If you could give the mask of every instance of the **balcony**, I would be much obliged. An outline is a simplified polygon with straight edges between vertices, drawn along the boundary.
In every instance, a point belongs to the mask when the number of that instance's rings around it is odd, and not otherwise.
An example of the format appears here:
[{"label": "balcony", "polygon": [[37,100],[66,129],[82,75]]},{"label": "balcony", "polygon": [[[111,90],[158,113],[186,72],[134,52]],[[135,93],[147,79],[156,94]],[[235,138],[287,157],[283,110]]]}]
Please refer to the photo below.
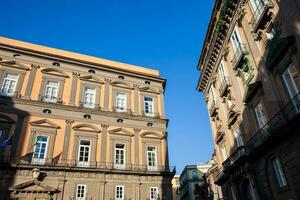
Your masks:
[{"label": "balcony", "polygon": [[250,152],[249,148],[246,146],[242,146],[238,147],[222,164],[224,168],[224,170],[226,170],[230,168],[232,166],[236,164],[244,158],[248,156]]},{"label": "balcony", "polygon": [[215,100],[213,100],[209,109],[209,112],[211,117],[215,115],[217,110],[218,110],[218,107]]},{"label": "balcony", "polygon": [[147,165],[142,165],[130,164],[128,163],[124,164],[122,168],[120,168],[113,163],[93,161],[81,162],[77,160],[60,160],[55,158],[51,159],[43,159],[43,162],[32,162],[32,159],[28,158],[21,158],[11,159],[8,157],[0,157],[0,166],[7,167],[8,165],[13,166],[19,166],[38,167],[42,167],[60,169],[70,168],[71,169],[93,170],[106,172],[113,171],[123,172],[144,173],[173,173],[177,171],[174,166],[168,166],[158,165],[153,168],[149,169]]},{"label": "balcony", "polygon": [[214,175],[214,181],[216,184],[221,183],[219,182],[223,179],[221,178],[224,178],[225,174],[223,170],[223,167],[219,167],[221,168],[218,168]]},{"label": "balcony", "polygon": [[63,103],[62,99],[58,98],[54,96],[43,96],[40,98],[42,102],[49,103],[54,103],[63,104]]},{"label": "balcony", "polygon": [[228,88],[231,84],[230,85],[230,81],[228,77],[223,77],[223,79],[219,88],[219,92],[221,97],[223,97],[226,92]]},{"label": "balcony", "polygon": [[257,33],[258,29],[259,29],[264,26],[265,22],[270,20],[271,17],[269,13],[268,14],[269,9],[273,7],[273,4],[271,0],[260,0],[258,5],[257,5],[256,9],[253,13],[253,16],[250,22],[250,23],[252,27],[252,31],[255,33]]},{"label": "balcony", "polygon": [[129,109],[122,107],[113,106],[113,112],[122,113],[128,114],[132,114],[132,113],[131,109]]},{"label": "balcony", "polygon": [[236,50],[236,51],[232,60],[232,65],[234,70],[236,70],[240,65],[242,63],[243,57],[249,53],[247,49],[245,44],[240,43]]},{"label": "balcony", "polygon": [[142,111],[142,115],[145,116],[150,117],[154,117],[159,118],[160,117],[159,113],[153,113],[155,112],[148,113],[150,112],[146,113],[145,111]]},{"label": "balcony", "polygon": [[92,109],[101,110],[101,108],[99,104],[89,103],[83,102],[79,102],[79,107],[81,108],[88,109]]}]

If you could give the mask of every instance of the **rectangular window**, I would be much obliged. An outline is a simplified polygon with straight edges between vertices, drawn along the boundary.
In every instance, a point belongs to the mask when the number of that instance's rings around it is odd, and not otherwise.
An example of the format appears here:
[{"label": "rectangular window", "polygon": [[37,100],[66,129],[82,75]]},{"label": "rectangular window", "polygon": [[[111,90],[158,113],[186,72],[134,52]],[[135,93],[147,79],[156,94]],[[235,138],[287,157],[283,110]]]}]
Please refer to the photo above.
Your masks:
[{"label": "rectangular window", "polygon": [[218,68],[219,73],[221,82],[221,84],[226,77],[225,69],[223,61],[222,60]]},{"label": "rectangular window", "polygon": [[242,41],[240,35],[238,31],[238,29],[239,28],[235,27],[232,33],[231,38],[231,42],[235,53],[236,52],[239,50],[240,46],[242,43]]},{"label": "rectangular window", "polygon": [[6,73],[2,84],[0,95],[7,96],[13,96],[15,92],[17,82],[18,78],[18,76],[16,75]]},{"label": "rectangular window", "polygon": [[267,116],[265,112],[261,102],[255,107],[255,112],[256,118],[260,129],[261,128],[267,123]]},{"label": "rectangular window", "polygon": [[59,84],[58,82],[48,81],[46,85],[45,94],[45,98],[43,99],[47,102],[56,103],[57,101],[58,90]]},{"label": "rectangular window", "polygon": [[228,157],[228,156],[225,144],[226,143],[222,142],[220,144],[221,151],[223,158],[224,162]]},{"label": "rectangular window", "polygon": [[3,134],[3,130],[0,129],[0,142],[2,140]]},{"label": "rectangular window", "polygon": [[125,167],[125,145],[123,144],[116,144],[115,149],[115,165],[114,163],[115,168],[122,169],[126,168]]},{"label": "rectangular window", "polygon": [[159,198],[158,187],[150,187],[150,200],[158,200]]},{"label": "rectangular window", "polygon": [[87,108],[95,108],[96,92],[97,91],[93,88],[90,88],[86,87],[84,93],[84,107]]},{"label": "rectangular window", "polygon": [[148,165],[148,170],[157,170],[157,160],[156,151],[156,147],[150,146],[148,146],[147,149],[147,157],[148,163],[147,167]]},{"label": "rectangular window", "polygon": [[234,132],[235,136],[235,139],[237,147],[243,146],[243,142],[240,129],[239,129]]},{"label": "rectangular window", "polygon": [[119,112],[126,112],[126,94],[124,93],[117,93],[116,96],[116,111]]},{"label": "rectangular window", "polygon": [[76,200],[85,200],[86,198],[86,185],[80,184],[77,185],[76,194]]},{"label": "rectangular window", "polygon": [[79,144],[78,161],[78,166],[83,167],[87,167],[89,166],[90,148],[90,141],[86,140],[80,140]]},{"label": "rectangular window", "polygon": [[256,19],[259,19],[262,14],[264,10],[265,4],[266,6],[265,0],[250,0],[250,3],[253,14]]},{"label": "rectangular window", "polygon": [[124,200],[124,186],[117,185],[115,189],[115,199],[118,200]]},{"label": "rectangular window", "polygon": [[279,187],[283,187],[287,185],[286,179],[283,172],[280,162],[278,158],[276,158],[272,160],[272,163],[273,167],[276,177],[277,182],[279,186]]},{"label": "rectangular window", "polygon": [[153,98],[149,97],[144,97],[144,107],[145,115],[150,116],[154,116],[154,109],[153,102]]},{"label": "rectangular window", "polygon": [[210,103],[209,107],[211,107],[212,104],[216,104],[214,90],[212,85],[209,90],[209,101],[210,99],[209,103]]},{"label": "rectangular window", "polygon": [[32,161],[34,163],[41,164],[45,163],[46,159],[48,143],[48,136],[43,136],[39,135],[37,136],[36,136],[34,144],[33,143],[34,147]]}]

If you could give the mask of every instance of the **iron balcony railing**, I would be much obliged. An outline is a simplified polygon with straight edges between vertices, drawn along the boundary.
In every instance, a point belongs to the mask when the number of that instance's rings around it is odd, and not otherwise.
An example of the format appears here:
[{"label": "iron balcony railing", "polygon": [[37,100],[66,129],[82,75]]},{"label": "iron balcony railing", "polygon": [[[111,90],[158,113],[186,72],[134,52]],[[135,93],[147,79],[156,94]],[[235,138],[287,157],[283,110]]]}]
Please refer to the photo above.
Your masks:
[{"label": "iron balcony railing", "polygon": [[250,152],[248,147],[246,146],[242,146],[238,147],[222,164],[224,168],[224,170],[228,169],[228,167],[232,166],[234,164],[242,158],[243,158],[249,155]]},{"label": "iron balcony railing", "polygon": [[42,102],[49,103],[56,103],[63,104],[63,102],[61,98],[58,98],[54,96],[43,96],[40,98]]},{"label": "iron balcony railing", "polygon": [[216,112],[218,108],[217,104],[215,100],[213,100],[209,109],[210,116],[213,116]]},{"label": "iron balcony railing", "polygon": [[150,112],[145,112],[143,109],[142,114],[143,116],[152,117],[157,117],[155,118],[160,117],[159,113],[152,112],[148,113]]},{"label": "iron balcony railing", "polygon": [[240,43],[236,49],[234,56],[232,60],[232,65],[234,70],[236,70],[239,66],[242,60],[243,56],[247,54],[248,52],[248,51],[245,44],[241,43]]},{"label": "iron balcony railing", "polygon": [[80,100],[79,105],[79,107],[86,109],[94,109],[101,110],[101,108],[99,104],[97,104],[82,102]]},{"label": "iron balcony railing", "polygon": [[252,148],[256,148],[263,144],[275,131],[279,129],[285,125],[300,114],[300,93],[299,93],[290,101],[276,114],[252,137],[249,142],[249,145],[253,146],[252,147]]},{"label": "iron balcony railing", "polygon": [[273,7],[273,4],[271,0],[260,0],[257,5],[256,8],[253,13],[253,16],[250,23],[251,23],[253,32],[256,33],[261,22],[263,18],[266,14],[269,8]]},{"label": "iron balcony railing", "polygon": [[230,85],[230,81],[228,77],[226,77],[226,76],[222,78],[222,80],[221,84],[219,88],[219,92],[221,97],[224,95],[227,89]]},{"label": "iron balcony railing", "polygon": [[107,171],[122,171],[145,172],[175,172],[176,170],[174,166],[160,165],[155,166],[151,166],[135,164],[125,163],[122,167],[118,164],[109,162],[105,162],[91,161],[84,162],[76,160],[61,160],[54,158],[44,159],[36,160],[38,159],[24,158],[15,158],[15,159],[7,157],[0,157],[0,166],[3,165],[7,164],[12,165],[26,165],[34,167],[36,166],[53,167],[66,167],[70,168],[89,169],[97,169]]},{"label": "iron balcony railing", "polygon": [[220,167],[220,169],[219,167],[217,171],[215,175],[214,173],[214,182],[217,183],[220,179],[224,177],[225,174],[223,170],[223,167]]},{"label": "iron balcony railing", "polygon": [[123,107],[113,106],[113,111],[116,112],[121,113],[132,114],[132,113],[131,109],[128,109]]}]

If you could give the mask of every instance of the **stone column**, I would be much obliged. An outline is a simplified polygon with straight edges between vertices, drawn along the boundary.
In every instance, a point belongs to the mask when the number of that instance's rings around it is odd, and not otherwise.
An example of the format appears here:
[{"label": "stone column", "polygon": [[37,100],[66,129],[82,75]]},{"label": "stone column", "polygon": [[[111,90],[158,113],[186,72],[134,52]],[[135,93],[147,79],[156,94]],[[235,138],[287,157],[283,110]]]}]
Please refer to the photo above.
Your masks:
[{"label": "stone column", "polygon": [[[134,157],[135,155],[134,163],[135,165],[139,165],[139,133],[141,130],[142,129],[134,128]],[[136,166],[137,168],[139,167],[137,166]]]},{"label": "stone column", "polygon": [[22,134],[24,138],[24,135],[22,133],[23,124],[25,117],[29,114],[25,113],[19,113],[14,134],[13,136],[12,145],[11,151],[10,158],[16,158],[16,155],[19,155],[19,153],[21,150],[22,149],[17,147],[19,147],[19,142],[23,142],[23,137],[21,141]]},{"label": "stone column", "polygon": [[100,181],[99,184],[99,189],[98,198],[97,199],[101,200],[105,200],[105,186],[106,182],[104,181]]},{"label": "stone column", "polygon": [[106,158],[107,142],[107,130],[109,126],[110,125],[104,124],[102,124],[101,127],[102,127],[102,131],[101,146],[101,150],[100,165],[101,166],[106,163]]},{"label": "stone column", "polygon": [[141,196],[140,198],[140,187],[141,183],[135,183],[135,198],[136,200],[140,200]]},{"label": "stone column", "polygon": [[31,70],[27,84],[25,92],[25,94],[24,98],[29,99],[31,98],[31,94],[32,90],[35,77],[36,73],[37,70],[40,66],[32,64],[31,66]]},{"label": "stone column", "polygon": [[164,92],[162,88],[160,91],[160,97],[161,103],[160,101],[161,107],[161,111],[160,115],[161,117],[165,117],[165,113],[164,98]]},{"label": "stone column", "polygon": [[165,135],[163,141],[165,156],[165,168],[167,171],[169,167],[169,163],[168,150],[168,132],[165,132]]},{"label": "stone column", "polygon": [[135,84],[134,85],[134,109],[133,113],[136,115],[140,114],[139,113],[139,85]]},{"label": "stone column", "polygon": [[109,110],[108,106],[109,108],[110,93],[110,84],[111,80],[106,78],[105,81],[104,97],[104,110],[107,111]]},{"label": "stone column", "polygon": [[70,96],[69,105],[74,106],[75,104],[75,100],[77,88],[78,78],[80,75],[79,73],[75,72],[73,72],[73,75],[71,87]]},{"label": "stone column", "polygon": [[74,120],[66,119],[65,122],[66,122],[65,133],[64,137],[63,148],[61,158],[62,162],[63,162],[67,161],[68,157],[69,148],[70,138],[71,131],[72,127],[72,125],[74,122]]}]

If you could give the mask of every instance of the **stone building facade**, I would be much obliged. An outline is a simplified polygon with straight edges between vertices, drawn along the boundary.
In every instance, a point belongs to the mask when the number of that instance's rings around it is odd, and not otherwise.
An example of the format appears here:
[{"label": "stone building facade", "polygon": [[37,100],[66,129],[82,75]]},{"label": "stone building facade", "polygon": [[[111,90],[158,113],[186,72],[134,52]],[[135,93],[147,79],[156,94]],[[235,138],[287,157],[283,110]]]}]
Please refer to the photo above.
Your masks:
[{"label": "stone building facade", "polygon": [[212,171],[215,183],[221,186],[224,199],[283,199],[300,199],[300,131],[299,127],[300,89],[300,4],[299,0],[216,0],[198,66],[201,73],[197,89],[205,94],[215,146],[217,169]]},{"label": "stone building facade", "polygon": [[168,165],[167,130],[168,121],[165,116],[164,109],[164,91],[166,80],[160,76],[158,71],[131,65],[60,50],[0,37],[0,163],[0,199],[52,199],[105,200],[114,199],[118,200],[171,199],[172,191],[171,181],[175,171]]}]

